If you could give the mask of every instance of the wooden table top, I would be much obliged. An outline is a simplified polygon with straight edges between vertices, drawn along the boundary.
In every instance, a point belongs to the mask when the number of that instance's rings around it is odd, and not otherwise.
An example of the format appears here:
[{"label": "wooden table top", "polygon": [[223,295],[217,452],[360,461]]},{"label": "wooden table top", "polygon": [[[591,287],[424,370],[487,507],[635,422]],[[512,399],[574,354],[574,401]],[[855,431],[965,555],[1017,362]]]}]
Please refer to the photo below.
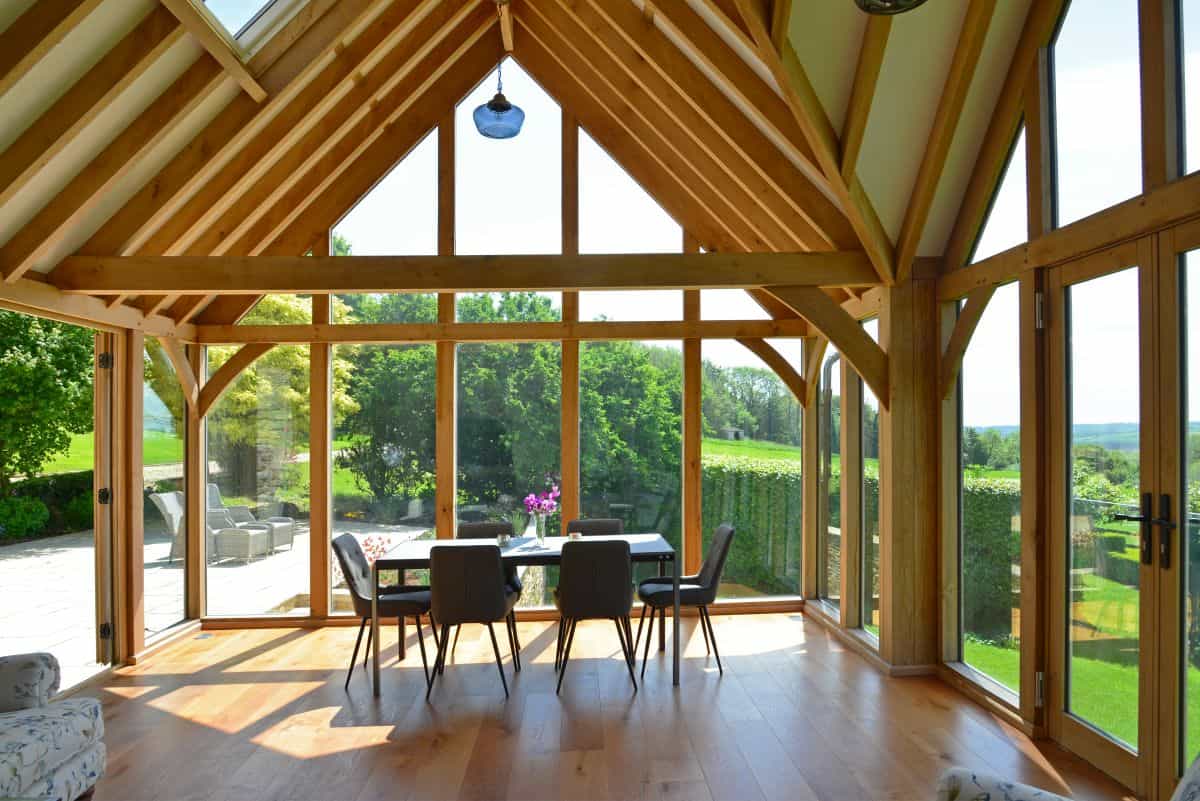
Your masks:
[{"label": "wooden table top", "polygon": [[[475,545],[496,544],[494,539],[421,539],[399,543],[374,563],[377,570],[414,569],[428,566],[432,547],[465,547]],[[545,537],[543,545],[539,546],[534,536],[512,538],[507,546],[501,550],[502,562],[512,565],[555,565],[561,563],[562,547],[572,539],[561,536]],[[621,540],[629,542],[632,561],[640,562],[675,561],[676,549],[658,533],[595,536],[584,538],[588,541]]]}]

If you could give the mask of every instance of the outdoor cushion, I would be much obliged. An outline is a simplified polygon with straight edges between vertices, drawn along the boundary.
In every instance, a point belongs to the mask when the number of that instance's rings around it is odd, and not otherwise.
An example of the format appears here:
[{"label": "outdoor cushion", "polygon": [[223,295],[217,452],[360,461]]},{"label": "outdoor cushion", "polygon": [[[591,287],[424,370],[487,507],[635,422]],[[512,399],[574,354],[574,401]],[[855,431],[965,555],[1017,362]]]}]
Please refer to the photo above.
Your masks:
[{"label": "outdoor cushion", "polygon": [[949,768],[941,777],[936,788],[936,801],[978,801],[982,799],[995,799],[999,801],[1067,801],[1064,797],[1042,789],[1018,783],[1002,780],[994,776],[962,768]]},{"label": "outdoor cushion", "polygon": [[61,677],[59,665],[54,657],[46,653],[33,653],[0,657],[0,713],[47,706],[51,697],[59,688]]},{"label": "outdoor cushion", "polygon": [[25,790],[24,794],[29,797],[57,801],[71,801],[80,797],[103,776],[106,764],[106,748],[103,742],[98,741],[90,746],[83,753],[76,755],[62,765],[49,776],[41,779]]},{"label": "outdoor cushion", "polygon": [[[57,770],[98,743],[105,732],[100,702],[94,698],[68,698],[42,708],[0,714],[0,798],[28,795],[35,782],[50,780]],[[88,763],[94,768],[104,765],[102,748],[99,761]]]}]

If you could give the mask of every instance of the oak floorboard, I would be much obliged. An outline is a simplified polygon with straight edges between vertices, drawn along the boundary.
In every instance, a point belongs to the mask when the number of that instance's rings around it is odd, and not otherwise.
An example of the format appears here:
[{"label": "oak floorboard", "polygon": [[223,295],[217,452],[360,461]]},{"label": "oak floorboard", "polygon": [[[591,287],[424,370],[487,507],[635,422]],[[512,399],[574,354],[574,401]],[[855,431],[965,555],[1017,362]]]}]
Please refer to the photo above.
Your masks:
[{"label": "oak floorboard", "polygon": [[659,653],[653,643],[644,679],[634,693],[611,621],[580,623],[561,696],[555,693],[553,622],[521,622],[523,670],[516,675],[505,644],[500,647],[512,697],[504,699],[486,628],[468,627],[428,703],[414,629],[407,629],[407,659],[399,661],[395,625],[382,632],[382,698],[375,697],[360,658],[347,691],[342,687],[355,628],[230,630],[198,633],[155,654],[141,664],[116,670],[87,691],[103,700],[110,767],[94,793],[97,801],[155,799],[357,799],[367,801],[580,799],[587,801],[818,799],[822,801],[930,798],[937,775],[952,763],[1044,787],[1057,793],[1103,801],[1126,798],[1125,790],[1096,769],[1050,742],[1035,742],[935,677],[890,678],[798,614],[713,618],[726,673],[720,675],[693,617],[682,620],[683,654],[680,688],[672,688],[670,651]]}]

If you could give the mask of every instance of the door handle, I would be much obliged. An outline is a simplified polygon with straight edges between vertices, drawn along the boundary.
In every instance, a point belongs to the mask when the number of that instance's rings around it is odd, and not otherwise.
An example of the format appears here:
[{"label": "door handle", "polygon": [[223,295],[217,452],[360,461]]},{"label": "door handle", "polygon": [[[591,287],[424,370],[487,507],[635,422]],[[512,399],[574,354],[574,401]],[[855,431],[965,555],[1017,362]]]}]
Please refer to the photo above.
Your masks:
[{"label": "door handle", "polygon": [[1113,514],[1113,519],[1127,521],[1139,522],[1141,525],[1140,560],[1143,565],[1153,565],[1153,540],[1152,527],[1156,521],[1152,512],[1153,497],[1152,493],[1143,493],[1141,507],[1142,515]]},{"label": "door handle", "polygon": [[1163,492],[1160,496],[1160,503],[1159,516],[1150,522],[1160,527],[1159,552],[1160,567],[1166,569],[1170,567],[1171,542],[1172,538],[1171,533],[1177,526],[1171,519],[1171,496]]}]

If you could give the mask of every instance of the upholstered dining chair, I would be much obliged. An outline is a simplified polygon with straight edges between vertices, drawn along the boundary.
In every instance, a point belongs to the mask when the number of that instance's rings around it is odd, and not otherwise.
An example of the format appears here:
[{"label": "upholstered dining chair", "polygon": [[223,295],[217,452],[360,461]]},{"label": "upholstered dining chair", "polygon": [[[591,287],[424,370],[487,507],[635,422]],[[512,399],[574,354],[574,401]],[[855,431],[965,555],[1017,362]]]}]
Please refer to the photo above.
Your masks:
[{"label": "upholstered dining chair", "polygon": [[566,530],[568,534],[576,532],[585,537],[592,536],[619,536],[624,534],[624,521],[618,518],[593,518],[589,519],[576,519],[568,522]]},{"label": "upholstered dining chair", "polygon": [[632,567],[629,543],[623,540],[580,541],[565,542],[562,551],[558,585],[554,593],[555,604],[560,614],[555,666],[559,676],[555,693],[560,692],[568,663],[577,623],[581,620],[609,619],[615,624],[628,672],[636,693],[637,682],[634,676],[635,653],[633,647],[630,614],[632,603]]},{"label": "upholstered dining chair", "polygon": [[[488,521],[484,522],[459,522],[457,538],[462,539],[487,539],[494,540],[503,535],[513,537],[513,524],[508,521]],[[518,635],[514,611],[509,613],[506,623],[514,650],[514,667],[517,672],[521,670],[521,647]],[[507,587],[519,597],[523,591],[523,584],[515,566],[505,566],[505,579]],[[451,654],[455,653],[461,629],[459,626],[455,631]]]},{"label": "upholstered dining chair", "polygon": [[[715,601],[719,585],[734,534],[734,527],[729,524],[722,524],[716,529],[698,575],[681,577],[680,594],[680,608],[691,606],[698,609],[707,652],[715,655],[719,670],[723,676],[723,668],[707,607]],[[673,605],[673,583],[669,578],[653,577],[640,582],[638,595],[643,604],[635,646],[640,642],[642,624],[646,617],[646,610],[650,609],[650,621],[647,629],[641,674],[644,678],[656,613],[659,618],[659,625],[665,627],[665,610]]]},{"label": "upholstered dining chair", "polygon": [[[488,628],[506,699],[509,692],[493,624],[508,619],[520,595],[507,585],[499,547],[491,544],[465,546],[437,545],[430,550],[430,566],[432,615],[440,626],[437,657],[427,686],[428,701],[438,675],[443,673],[449,642],[450,628],[467,624],[482,624]],[[510,647],[515,665],[517,657],[510,630]]]},{"label": "upholstered dining chair", "polygon": [[[344,686],[348,689],[365,628],[372,615],[372,588],[371,567],[357,539],[351,534],[346,533],[333,540],[332,547],[348,587],[356,615],[362,618]],[[428,586],[389,586],[379,588],[378,611],[380,618],[398,617],[399,643],[399,659],[405,658],[405,617],[414,618],[427,685],[429,681],[429,671],[421,624],[421,615],[430,615],[431,594]],[[369,631],[365,654],[370,654],[372,639]],[[430,616],[431,629],[434,619]],[[368,661],[364,658],[364,670]]]}]

